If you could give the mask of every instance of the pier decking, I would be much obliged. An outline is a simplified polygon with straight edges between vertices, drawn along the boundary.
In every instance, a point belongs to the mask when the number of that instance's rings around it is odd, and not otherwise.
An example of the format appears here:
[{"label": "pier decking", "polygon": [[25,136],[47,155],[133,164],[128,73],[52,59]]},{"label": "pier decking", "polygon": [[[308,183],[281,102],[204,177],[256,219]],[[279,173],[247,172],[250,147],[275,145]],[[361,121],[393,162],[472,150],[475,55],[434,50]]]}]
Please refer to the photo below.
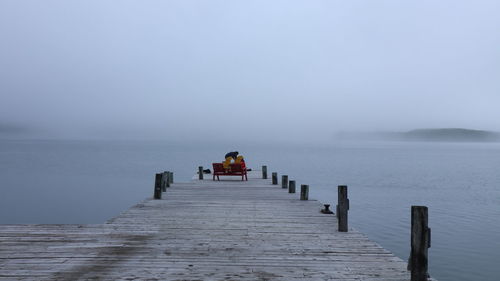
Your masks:
[{"label": "pier decking", "polygon": [[145,200],[104,224],[98,225],[0,225],[0,280],[341,280],[411,280],[406,268],[406,263],[353,229],[348,232],[338,232],[336,216],[319,213],[322,206],[317,200],[301,201],[298,194],[290,194],[277,185],[271,185],[271,181],[259,179],[260,174],[249,174],[249,182],[221,178],[220,182],[209,179],[187,183],[176,183],[167,189],[161,200]]}]

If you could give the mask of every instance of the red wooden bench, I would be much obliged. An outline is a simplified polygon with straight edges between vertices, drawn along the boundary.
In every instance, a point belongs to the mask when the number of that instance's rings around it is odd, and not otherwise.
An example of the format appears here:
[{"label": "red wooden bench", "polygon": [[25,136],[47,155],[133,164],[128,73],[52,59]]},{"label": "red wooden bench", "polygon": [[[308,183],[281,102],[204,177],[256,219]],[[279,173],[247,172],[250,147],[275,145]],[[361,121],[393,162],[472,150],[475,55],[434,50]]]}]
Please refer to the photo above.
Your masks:
[{"label": "red wooden bench", "polygon": [[240,176],[242,177],[242,181],[244,180],[248,180],[247,175],[247,171],[246,166],[244,162],[237,164],[230,164],[230,169],[226,170],[224,168],[222,163],[213,163],[213,178],[214,182],[216,176],[219,181],[219,176]]}]

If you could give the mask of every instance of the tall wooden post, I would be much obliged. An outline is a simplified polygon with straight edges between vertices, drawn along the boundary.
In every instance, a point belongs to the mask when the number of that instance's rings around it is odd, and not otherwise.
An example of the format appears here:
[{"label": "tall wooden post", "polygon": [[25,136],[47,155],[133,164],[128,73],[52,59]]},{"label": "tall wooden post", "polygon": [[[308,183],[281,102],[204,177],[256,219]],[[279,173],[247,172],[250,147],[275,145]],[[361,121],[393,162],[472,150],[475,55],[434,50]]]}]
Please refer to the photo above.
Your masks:
[{"label": "tall wooden post", "polygon": [[174,181],[174,173],[173,172],[169,172],[169,182],[171,185]]},{"label": "tall wooden post", "polygon": [[288,188],[288,175],[282,175],[282,188],[284,189]]},{"label": "tall wooden post", "polygon": [[167,172],[163,172],[162,174],[162,178],[161,183],[162,192],[166,192],[166,190],[168,183],[168,174]]},{"label": "tall wooden post", "polygon": [[263,165],[265,166],[262,166],[262,177],[263,179],[267,179],[267,166]]},{"label": "tall wooden post", "polygon": [[162,192],[161,185],[162,177],[162,173],[157,173],[155,177],[154,195],[154,199],[161,199]]},{"label": "tall wooden post", "polygon": [[347,186],[343,185],[339,185],[341,186],[338,186],[338,202],[337,209],[338,227],[338,231],[341,232],[347,232],[348,230],[348,217],[349,203]]},{"label": "tall wooden post", "polygon": [[301,189],[300,200],[308,200],[309,188],[309,186],[307,185],[301,185]]},{"label": "tall wooden post", "polygon": [[278,183],[277,174],[278,173],[274,172],[272,174],[272,183],[273,185],[277,185]]},{"label": "tall wooden post", "polygon": [[295,193],[296,191],[296,184],[295,180],[290,180],[289,183],[289,190],[288,188],[289,193]]},{"label": "tall wooden post", "polygon": [[166,188],[170,187],[170,173],[169,171],[165,171],[164,174],[165,174],[165,178]]},{"label": "tall wooden post", "polygon": [[199,179],[199,180],[203,180],[203,168],[204,167],[200,166],[198,167]]},{"label": "tall wooden post", "polygon": [[428,208],[425,206],[411,206],[411,250],[409,264],[408,266],[411,271],[411,281],[427,281],[428,273],[428,249],[431,245],[431,231],[428,227]]}]

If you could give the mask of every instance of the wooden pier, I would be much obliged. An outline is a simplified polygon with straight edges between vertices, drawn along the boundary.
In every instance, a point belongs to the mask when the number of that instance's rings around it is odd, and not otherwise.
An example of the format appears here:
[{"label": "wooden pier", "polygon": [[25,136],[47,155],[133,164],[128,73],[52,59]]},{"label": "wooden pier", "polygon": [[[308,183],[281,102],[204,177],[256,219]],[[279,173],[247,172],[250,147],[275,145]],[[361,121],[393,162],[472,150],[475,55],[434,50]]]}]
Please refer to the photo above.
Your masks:
[{"label": "wooden pier", "polygon": [[407,263],[368,239],[365,235],[351,228],[346,232],[338,232],[337,227],[338,223],[335,215],[320,213],[323,205],[313,200],[299,200],[299,194],[286,192],[279,186],[272,184],[270,179],[262,179],[262,173],[249,173],[249,181],[241,181],[240,177],[221,177],[221,181],[197,180],[187,183],[171,183],[159,200],[149,199],[136,205],[104,224],[94,225],[0,225],[0,280],[284,280],[358,280],[373,281],[410,280]]}]

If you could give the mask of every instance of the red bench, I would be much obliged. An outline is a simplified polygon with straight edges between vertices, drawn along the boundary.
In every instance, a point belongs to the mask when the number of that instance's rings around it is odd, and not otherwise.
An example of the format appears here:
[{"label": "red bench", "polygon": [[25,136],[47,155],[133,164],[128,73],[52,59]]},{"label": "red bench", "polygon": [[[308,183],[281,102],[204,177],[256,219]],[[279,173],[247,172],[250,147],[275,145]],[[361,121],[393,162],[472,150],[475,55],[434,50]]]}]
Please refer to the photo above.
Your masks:
[{"label": "red bench", "polygon": [[241,162],[243,163],[235,164],[230,164],[230,169],[226,170],[224,168],[222,163],[213,163],[213,178],[214,182],[216,176],[219,181],[219,176],[240,176],[242,177],[242,181],[244,180],[248,180],[247,175],[247,171],[245,163]]}]

